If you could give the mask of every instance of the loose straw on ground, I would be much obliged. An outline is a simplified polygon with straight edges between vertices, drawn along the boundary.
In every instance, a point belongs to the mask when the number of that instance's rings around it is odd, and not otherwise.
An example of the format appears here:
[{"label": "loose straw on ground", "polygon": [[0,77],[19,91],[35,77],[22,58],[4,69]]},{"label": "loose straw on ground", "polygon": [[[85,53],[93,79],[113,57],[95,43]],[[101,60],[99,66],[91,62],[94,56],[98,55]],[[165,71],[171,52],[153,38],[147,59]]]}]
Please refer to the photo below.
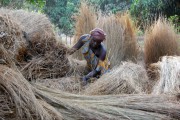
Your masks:
[{"label": "loose straw on ground", "polygon": [[67,120],[82,119],[99,119],[97,120],[108,119],[119,120],[119,119],[123,120],[127,120],[131,119],[135,120],[144,119],[142,120],[164,119],[179,119],[180,115],[180,108],[179,101],[179,97],[174,95],[163,95],[159,96],[153,95],[142,95],[138,94],[132,95],[116,95],[86,96],[70,94],[66,93],[56,90],[49,89],[40,85],[35,85],[37,89],[36,90],[36,94],[37,94],[42,97],[46,101],[57,109],[58,109],[58,111],[62,113],[63,119]]},{"label": "loose straw on ground", "polygon": [[20,72],[15,71],[10,68],[6,67],[7,66],[0,65],[0,87],[4,89],[9,95],[10,98],[15,105],[15,109],[10,110],[15,114],[15,118],[18,119],[24,119],[31,120],[33,119],[50,120],[58,118],[56,119],[61,119],[61,115],[58,113],[57,115],[54,113],[55,116],[53,116],[45,110],[47,109],[45,108],[49,106],[43,107],[40,103],[36,98],[32,90],[32,86],[25,79]]}]

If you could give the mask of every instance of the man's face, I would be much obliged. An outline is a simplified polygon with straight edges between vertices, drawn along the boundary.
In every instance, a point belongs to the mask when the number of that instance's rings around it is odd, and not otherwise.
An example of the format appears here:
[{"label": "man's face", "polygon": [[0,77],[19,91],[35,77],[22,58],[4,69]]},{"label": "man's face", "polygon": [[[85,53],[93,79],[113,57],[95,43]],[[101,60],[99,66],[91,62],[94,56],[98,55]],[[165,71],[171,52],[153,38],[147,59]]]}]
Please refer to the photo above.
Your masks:
[{"label": "man's face", "polygon": [[91,41],[91,43],[90,43],[93,48],[98,48],[100,46],[101,42],[101,40],[97,40],[93,38]]}]

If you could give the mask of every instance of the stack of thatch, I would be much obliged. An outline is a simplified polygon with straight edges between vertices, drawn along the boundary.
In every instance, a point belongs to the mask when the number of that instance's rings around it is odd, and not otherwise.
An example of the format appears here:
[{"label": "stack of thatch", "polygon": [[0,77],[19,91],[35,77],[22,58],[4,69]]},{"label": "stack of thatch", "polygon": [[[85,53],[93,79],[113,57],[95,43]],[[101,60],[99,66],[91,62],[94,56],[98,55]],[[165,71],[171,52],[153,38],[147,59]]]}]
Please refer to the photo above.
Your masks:
[{"label": "stack of thatch", "polygon": [[177,40],[178,40],[177,36],[173,27],[169,22],[162,18],[159,18],[153,25],[146,30],[145,36],[144,53],[145,63],[147,67],[152,63],[154,63],[158,62],[161,57],[167,55],[178,55],[178,47]]},{"label": "stack of thatch", "polygon": [[[75,29],[74,44],[78,41],[81,35],[85,34],[89,34],[91,30],[95,28],[97,17],[95,14],[94,10],[93,10],[92,6],[88,6],[86,3],[82,2],[81,1],[81,5],[79,9],[79,12],[75,17],[76,22]],[[81,51],[81,48],[80,50],[75,53],[74,52],[74,57],[79,59],[82,60],[83,58]]]},{"label": "stack of thatch", "polygon": [[20,72],[17,71],[5,66],[1,65],[0,66],[0,94],[1,98],[0,107],[1,108],[0,113],[2,119],[7,119],[22,120],[24,119],[29,120],[36,119],[47,120],[51,120],[55,119],[60,120],[61,118],[61,114],[54,109],[54,108],[43,101],[36,98],[34,93],[32,89],[33,87],[27,81]]},{"label": "stack of thatch", "polygon": [[147,74],[145,69],[139,65],[135,64],[131,62],[124,62],[119,66],[115,68],[108,73],[105,74],[96,81],[90,85],[86,88],[84,94],[93,95],[99,95],[116,94],[131,94],[144,93],[148,92],[148,84],[149,86]]},{"label": "stack of thatch", "polygon": [[[26,48],[25,40],[23,36],[23,32],[21,27],[13,17],[7,14],[0,14],[0,44],[7,50],[8,54],[10,54],[13,59],[23,59],[23,55],[22,57],[19,53],[19,50],[23,50],[24,48],[25,46]],[[3,53],[1,51],[0,57],[2,63],[4,58],[3,56]]]},{"label": "stack of thatch", "polygon": [[158,94],[167,93],[172,94],[179,93],[180,91],[180,67],[179,69],[180,63],[180,57],[178,56],[163,56],[161,61],[158,62],[153,66],[160,70],[156,71],[156,75],[160,77],[159,78],[155,85],[153,89],[152,94]]},{"label": "stack of thatch", "polygon": [[116,66],[116,65],[121,63],[121,61],[131,60],[132,61],[136,61],[138,52],[137,43],[135,36],[135,28],[130,17],[126,12],[124,15],[118,15],[120,14],[114,15],[104,16],[100,15],[97,26],[103,29],[106,33],[107,34],[105,44],[107,48],[108,57],[110,58],[111,64],[112,67]]},{"label": "stack of thatch", "polygon": [[[13,10],[15,11],[5,9],[1,9],[1,10],[0,14],[4,14],[6,13],[11,17],[18,21],[23,29],[24,33],[24,37],[27,39],[23,41],[28,45],[23,49],[19,49],[20,56],[24,57],[24,59],[18,58],[19,63],[21,71],[22,71],[24,76],[28,79],[47,78],[54,78],[64,76],[69,70],[69,66],[70,68],[69,62],[66,56],[66,53],[68,49],[62,43],[58,43],[57,41],[57,37],[56,37],[51,24],[47,17],[43,15],[36,13],[31,13],[21,10]],[[4,25],[6,22],[8,26],[11,26],[11,23],[7,23],[8,21],[9,20],[4,20]],[[20,33],[16,35],[17,37],[22,34],[22,30],[20,35]],[[12,29],[10,29],[14,31],[16,30]],[[14,22],[12,19],[11,20]],[[14,36],[9,36],[12,37]]]}]

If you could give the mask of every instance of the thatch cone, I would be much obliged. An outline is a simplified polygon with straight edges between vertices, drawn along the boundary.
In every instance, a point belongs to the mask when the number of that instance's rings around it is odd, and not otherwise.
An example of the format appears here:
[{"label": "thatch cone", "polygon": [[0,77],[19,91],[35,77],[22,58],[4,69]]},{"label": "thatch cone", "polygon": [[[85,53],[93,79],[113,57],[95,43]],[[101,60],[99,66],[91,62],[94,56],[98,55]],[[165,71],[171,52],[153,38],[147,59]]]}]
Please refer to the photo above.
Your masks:
[{"label": "thatch cone", "polygon": [[180,113],[179,94],[178,96],[172,95],[142,95],[138,94],[132,95],[112,95],[88,96],[78,95],[65,93],[56,89],[50,89],[46,88],[41,85],[37,85],[36,88],[36,93],[40,96],[50,104],[55,107],[58,111],[62,113],[63,119],[67,120],[71,120],[71,119],[75,120],[84,119],[91,120],[89,119],[98,120],[108,120],[106,119],[115,120],[127,120],[131,119],[136,120],[144,120],[165,119],[179,119],[180,117]]},{"label": "thatch cone", "polygon": [[135,28],[132,23],[132,21],[129,15],[127,13],[123,15],[119,15],[101,16],[99,18],[99,22],[97,26],[103,29],[106,33],[107,34],[105,44],[107,47],[107,52],[111,62],[111,66],[113,67],[120,63],[122,61],[130,60],[135,62],[136,61],[138,52],[137,43],[135,36]]},{"label": "thatch cone", "polygon": [[131,94],[140,93],[144,93],[148,91],[147,86],[148,88],[148,78],[145,69],[139,65],[129,62],[124,62],[119,66],[110,71],[110,73],[107,73],[105,74],[96,81],[88,86],[85,90],[84,94],[91,95],[99,95],[116,94]]},{"label": "thatch cone", "polygon": [[2,44],[6,50],[8,50],[10,55],[15,59],[19,61],[22,59],[24,60],[24,53],[25,52],[21,53],[18,51],[24,49],[25,46],[26,48],[25,40],[22,29],[15,19],[11,16],[7,14],[2,14],[0,11],[0,44]]},{"label": "thatch cone", "polygon": [[79,94],[82,90],[81,81],[80,77],[61,77],[63,78],[53,79],[49,79],[37,80],[36,84],[39,84],[47,87],[53,89],[58,89],[62,91],[66,91],[66,92]]},{"label": "thatch cone", "polygon": [[152,94],[156,94],[171,93],[171,94],[180,93],[180,75],[179,77],[180,71],[180,57],[176,56],[172,57],[174,56],[166,56],[162,57],[162,60],[157,63],[158,66],[160,70],[158,71],[159,73],[159,80],[154,87],[153,90]]},{"label": "thatch cone", "polygon": [[[83,2],[81,2],[81,5],[79,9],[79,13],[75,16],[76,23],[75,25],[75,29],[74,44],[78,41],[81,35],[85,34],[89,34],[91,30],[95,28],[95,25],[97,17],[94,12],[92,6],[87,5],[87,3]],[[81,49],[79,50],[78,51],[74,53],[74,57],[79,59],[82,60],[83,58],[83,56],[81,52]]]},{"label": "thatch cone", "polygon": [[160,57],[167,55],[177,55],[178,53],[177,35],[176,34],[171,24],[162,18],[158,18],[160,19],[157,21],[146,31],[145,36],[144,53],[145,59],[145,63],[147,67],[152,63],[155,63],[159,61]]},{"label": "thatch cone", "polygon": [[65,45],[57,41],[57,38],[55,34],[52,26],[48,18],[44,15],[36,13],[28,12],[27,12],[23,10],[15,10],[1,9],[1,13],[7,12],[9,16],[10,16],[19,21],[19,22],[22,26],[26,34],[25,35],[28,46],[23,49],[19,50],[20,54],[22,53],[26,53],[27,55],[23,57],[27,57],[29,58],[25,61],[21,61],[20,66],[19,66],[24,76],[28,79],[34,79],[41,78],[39,79],[46,78],[54,78],[61,77],[65,75],[69,72],[70,66],[66,53],[68,49]]},{"label": "thatch cone", "polygon": [[[8,108],[9,109],[1,109],[1,118],[2,116],[5,120],[6,118],[20,120],[24,119],[28,120],[37,119],[44,120],[61,119],[61,117],[60,113],[56,112],[52,112],[55,111],[50,105],[48,107],[48,103],[46,106],[41,105],[39,101],[36,98],[32,90],[32,87],[24,78],[20,72],[12,70],[12,69],[2,65],[0,65],[0,93],[2,97],[3,97],[2,102],[0,102],[0,107],[4,106]],[[4,100],[6,100],[7,98],[7,101],[3,101]]]}]

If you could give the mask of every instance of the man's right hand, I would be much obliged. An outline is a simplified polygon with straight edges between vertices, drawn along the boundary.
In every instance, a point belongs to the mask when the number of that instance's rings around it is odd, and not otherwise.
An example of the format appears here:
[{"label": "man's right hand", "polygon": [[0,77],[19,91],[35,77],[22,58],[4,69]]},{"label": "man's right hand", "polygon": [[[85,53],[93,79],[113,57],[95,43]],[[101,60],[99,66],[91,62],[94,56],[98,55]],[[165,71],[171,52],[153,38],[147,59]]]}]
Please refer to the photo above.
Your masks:
[{"label": "man's right hand", "polygon": [[73,54],[76,50],[75,48],[70,48],[67,52],[68,56],[69,55]]}]

